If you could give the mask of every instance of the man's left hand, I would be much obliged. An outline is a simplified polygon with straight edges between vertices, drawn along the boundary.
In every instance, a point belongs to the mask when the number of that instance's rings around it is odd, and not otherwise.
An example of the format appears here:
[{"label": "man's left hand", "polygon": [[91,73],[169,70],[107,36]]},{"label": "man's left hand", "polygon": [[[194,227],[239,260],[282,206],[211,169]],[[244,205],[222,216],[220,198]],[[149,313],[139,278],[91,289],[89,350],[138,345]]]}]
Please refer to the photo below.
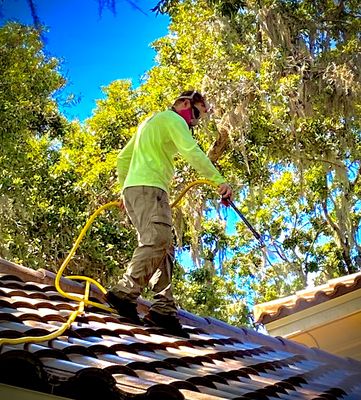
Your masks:
[{"label": "man's left hand", "polygon": [[221,183],[223,184],[219,185],[218,190],[219,194],[221,195],[223,199],[228,199],[232,200],[232,194],[233,192],[231,186],[226,183]]}]

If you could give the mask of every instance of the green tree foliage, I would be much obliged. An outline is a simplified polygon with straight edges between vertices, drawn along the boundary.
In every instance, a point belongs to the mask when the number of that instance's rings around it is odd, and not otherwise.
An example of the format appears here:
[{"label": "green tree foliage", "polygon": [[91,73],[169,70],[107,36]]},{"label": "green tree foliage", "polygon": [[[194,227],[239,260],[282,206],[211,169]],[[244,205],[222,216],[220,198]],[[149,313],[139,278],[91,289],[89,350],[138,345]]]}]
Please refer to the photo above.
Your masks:
[{"label": "green tree foliage", "polygon": [[[158,11],[171,13],[170,35],[155,44],[159,54],[160,65],[149,75],[151,84],[159,83],[167,71],[180,71],[182,81],[204,89],[214,106],[214,125],[209,136],[210,156],[221,165],[226,176],[243,184],[239,205],[257,229],[274,240],[268,242],[272,254],[263,254],[243,225],[239,225],[239,251],[236,257],[240,265],[240,275],[244,272],[254,273],[259,283],[255,288],[267,299],[305,287],[309,272],[321,272],[320,280],[359,270],[359,195],[360,73],[360,4],[354,1],[326,2],[292,1],[176,1],[163,1],[158,4]],[[177,85],[176,78],[171,78],[170,83]]]},{"label": "green tree foliage", "polygon": [[[0,256],[31,267],[57,270],[89,216],[100,204],[118,197],[114,166],[119,146],[129,138],[131,125],[137,124],[137,113],[126,108],[131,105],[129,83],[114,83],[109,87],[108,109],[116,107],[113,114],[109,113],[107,124],[102,120],[105,110],[101,102],[89,127],[82,127],[77,122],[69,123],[59,112],[54,97],[66,82],[58,71],[58,61],[44,54],[39,32],[31,28],[12,23],[0,28],[2,90],[0,94],[1,146],[0,165],[1,169],[0,192]],[[118,273],[128,259],[134,244],[134,233],[123,219],[122,226],[119,211],[113,210],[97,220],[71,264],[72,273],[82,273],[101,279],[104,284],[109,283]],[[112,105],[112,89],[119,89]]]},{"label": "green tree foliage", "polygon": [[[0,94],[1,134],[5,141],[2,149],[1,214],[2,255],[35,266],[57,267],[92,210],[118,196],[115,172],[115,161],[118,151],[134,133],[139,122],[148,115],[169,106],[181,91],[193,88],[206,92],[213,107],[213,116],[193,132],[201,146],[235,189],[236,201],[241,211],[264,237],[267,247],[262,247],[240,220],[233,233],[227,235],[213,188],[194,188],[174,213],[178,247],[191,253],[194,266],[176,267],[175,292],[182,306],[201,315],[212,315],[236,324],[249,323],[248,308],[252,301],[269,300],[305,287],[310,276],[315,275],[319,281],[360,270],[360,94],[360,4],[356,1],[264,0],[260,1],[186,0],[163,0],[156,9],[171,14],[170,33],[153,44],[157,54],[157,65],[148,72],[139,88],[133,89],[128,81],[115,81],[105,89],[106,99],[99,101],[93,116],[82,125],[63,120],[53,100],[54,92],[64,84],[55,60],[44,56],[38,34],[33,30],[15,25],[5,26],[0,33],[3,51],[1,67],[7,89]],[[135,239],[129,223],[116,210],[98,219],[72,264],[73,271],[99,278],[104,283],[113,283],[130,256]],[[178,159],[171,195],[198,176],[183,160]]]},{"label": "green tree foliage", "polygon": [[36,133],[44,137],[49,132],[54,138],[58,135],[62,127],[60,118],[57,113],[55,103],[50,96],[62,87],[65,81],[57,71],[58,61],[45,55],[42,49],[42,44],[39,40],[38,34],[34,29],[16,24],[11,23],[1,28],[1,62],[0,66],[2,79],[0,96],[1,108],[0,121],[1,125],[0,130],[2,143],[10,151],[18,151],[18,146],[23,145],[29,135]]},{"label": "green tree foliage", "polygon": [[0,167],[1,172],[0,187],[1,215],[0,229],[1,235],[1,256],[15,257],[19,261],[31,259],[30,265],[36,266],[43,265],[40,238],[36,233],[41,225],[46,226],[48,222],[37,214],[35,210],[43,210],[49,207],[49,199],[45,193],[50,185],[54,189],[54,182],[48,170],[56,158],[56,140],[62,136],[67,124],[57,111],[57,107],[52,95],[63,86],[64,80],[57,71],[57,61],[44,55],[38,33],[34,29],[11,23],[0,29],[0,45],[1,49],[0,72],[2,76],[0,98],[0,130],[1,144]]},{"label": "green tree foliage", "polygon": [[[84,126],[77,126],[64,137],[59,154],[59,161],[55,167],[55,173],[59,176],[69,175],[73,176],[72,190],[82,196],[82,203],[86,202],[86,207],[72,204],[66,208],[74,219],[78,221],[77,229],[73,232],[79,231],[81,224],[85,224],[87,217],[101,205],[113,200],[119,199],[120,189],[117,184],[115,164],[117,155],[120,149],[129,139],[138,125],[140,112],[137,106],[135,94],[128,81],[115,81],[104,89],[107,99],[98,101],[96,110],[91,118],[85,122]],[[116,209],[110,212],[105,216],[98,217],[92,227],[87,240],[81,247],[77,255],[76,260],[80,272],[100,280],[103,285],[112,284],[119,278],[135,246],[135,234],[125,216]],[[81,218],[75,216],[81,212]]]}]

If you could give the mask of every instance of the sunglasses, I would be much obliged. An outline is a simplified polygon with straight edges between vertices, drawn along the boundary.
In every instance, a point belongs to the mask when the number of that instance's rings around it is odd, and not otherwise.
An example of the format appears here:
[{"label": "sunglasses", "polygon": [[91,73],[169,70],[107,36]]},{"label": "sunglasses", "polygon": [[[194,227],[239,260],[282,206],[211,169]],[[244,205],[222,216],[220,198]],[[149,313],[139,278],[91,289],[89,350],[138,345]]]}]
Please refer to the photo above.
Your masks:
[{"label": "sunglasses", "polygon": [[181,96],[176,100],[179,100],[184,99],[184,100],[188,99],[191,101],[193,117],[196,119],[199,119],[201,115],[201,113],[199,109],[194,105],[194,96],[197,94],[202,98],[198,101],[204,106],[206,114],[207,112],[208,114],[209,108],[210,108],[208,103],[204,100],[203,96],[200,95],[197,91],[193,91],[189,96]]},{"label": "sunglasses", "polygon": [[195,119],[199,119],[201,114],[200,111],[196,106],[192,105],[192,110],[193,116]]}]

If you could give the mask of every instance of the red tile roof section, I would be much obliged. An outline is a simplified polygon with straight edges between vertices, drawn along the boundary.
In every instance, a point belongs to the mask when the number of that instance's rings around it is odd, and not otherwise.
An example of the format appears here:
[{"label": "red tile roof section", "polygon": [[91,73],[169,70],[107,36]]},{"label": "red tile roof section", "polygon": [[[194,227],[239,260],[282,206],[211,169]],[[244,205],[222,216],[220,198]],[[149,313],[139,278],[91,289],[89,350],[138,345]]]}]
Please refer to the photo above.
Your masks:
[{"label": "red tile roof section", "polygon": [[[280,399],[361,399],[361,363],[354,360],[342,358],[283,339],[266,336],[250,329],[233,327],[212,318],[202,318],[183,311],[178,312],[182,323],[190,334],[190,339],[169,336],[159,328],[152,328],[131,324],[124,318],[90,307],[63,335],[53,340],[19,345],[4,344],[0,348],[0,382],[23,387],[76,399],[106,399],[169,400]],[[44,335],[56,329],[76,306],[74,302],[61,297],[54,289],[53,275],[47,271],[34,271],[0,259],[0,338]],[[69,291],[80,292],[80,285],[65,278],[62,282]],[[139,305],[140,312],[145,312],[149,304],[143,300]],[[102,297],[95,289],[92,295]]]},{"label": "red tile roof section", "polygon": [[265,324],[293,314],[322,303],[354,291],[361,289],[361,272],[360,272],[330,280],[326,284],[299,291],[294,295],[278,299],[268,302],[256,305],[253,310],[256,323]]}]

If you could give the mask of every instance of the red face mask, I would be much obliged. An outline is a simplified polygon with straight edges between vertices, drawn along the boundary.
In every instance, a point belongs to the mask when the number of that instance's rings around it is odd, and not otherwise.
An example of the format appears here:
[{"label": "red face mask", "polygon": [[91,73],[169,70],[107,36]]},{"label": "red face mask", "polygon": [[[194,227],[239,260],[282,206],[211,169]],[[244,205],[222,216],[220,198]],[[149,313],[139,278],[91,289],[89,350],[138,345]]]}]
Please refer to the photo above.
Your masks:
[{"label": "red face mask", "polygon": [[192,110],[190,107],[189,109],[185,109],[178,111],[178,114],[183,117],[189,126],[191,125],[192,118],[193,118],[192,114]]}]

